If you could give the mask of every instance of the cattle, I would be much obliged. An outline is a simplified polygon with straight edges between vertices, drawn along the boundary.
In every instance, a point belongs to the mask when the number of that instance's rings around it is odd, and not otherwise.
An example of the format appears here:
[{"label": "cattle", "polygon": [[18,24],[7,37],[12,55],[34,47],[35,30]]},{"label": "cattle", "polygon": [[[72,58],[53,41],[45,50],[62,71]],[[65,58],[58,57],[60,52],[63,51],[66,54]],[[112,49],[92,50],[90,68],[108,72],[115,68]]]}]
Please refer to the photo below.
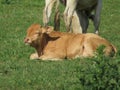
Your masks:
[{"label": "cattle", "polygon": [[[66,0],[45,0],[45,6],[43,12],[43,20],[44,26],[47,26],[50,19],[51,14],[53,6],[56,5],[55,10],[54,25],[54,30],[59,31],[60,29],[60,17],[64,15],[62,15],[60,14],[59,9],[59,4],[62,3],[65,7],[66,3]],[[81,15],[78,14],[78,12],[74,12],[72,20],[71,29],[70,33],[71,32],[76,33],[82,33],[82,29],[80,21]]]},{"label": "cattle", "polygon": [[71,59],[87,57],[91,57],[96,56],[96,50],[99,46],[103,45],[106,47],[103,50],[103,54],[105,54],[107,56],[113,56],[117,51],[115,47],[109,42],[105,39],[95,34],[91,33],[81,34],[69,33],[65,32],[53,31],[53,27],[49,26],[47,26],[45,27],[38,24],[33,24],[28,28],[26,38],[24,40],[25,44],[27,44],[35,48],[37,52],[32,54],[31,53],[30,59],[50,60],[54,60],[55,61],[60,60]]},{"label": "cattle", "polygon": [[[67,29],[67,31],[71,31],[75,33],[86,33],[87,31],[87,29],[89,24],[89,20],[90,18],[93,22],[95,29],[95,33],[98,34],[99,32],[100,16],[101,11],[102,7],[102,0],[86,0],[88,1],[84,0],[46,0],[46,3],[43,14],[44,14],[43,17],[43,21],[44,25],[48,25],[46,24],[50,21],[49,20],[51,14],[51,10],[55,2],[57,3],[56,6],[56,15],[54,15],[58,17],[59,13],[58,15],[58,10],[59,12],[58,7],[60,2],[64,4],[65,6],[66,4],[66,7],[64,11],[64,17],[65,25]],[[58,19],[53,21],[56,21],[54,26],[56,31],[56,29],[60,29],[58,28],[56,28],[60,26],[60,23],[58,23],[59,19],[57,18],[54,19]],[[93,12],[94,10],[94,14],[92,14]]]}]

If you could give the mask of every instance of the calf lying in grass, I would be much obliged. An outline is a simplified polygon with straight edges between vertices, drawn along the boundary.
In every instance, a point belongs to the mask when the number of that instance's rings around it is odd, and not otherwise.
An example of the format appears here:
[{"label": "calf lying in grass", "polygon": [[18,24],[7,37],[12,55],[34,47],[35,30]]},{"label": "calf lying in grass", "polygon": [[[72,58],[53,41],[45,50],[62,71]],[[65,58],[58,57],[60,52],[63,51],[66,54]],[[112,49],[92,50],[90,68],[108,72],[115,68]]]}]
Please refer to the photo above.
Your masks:
[{"label": "calf lying in grass", "polygon": [[37,52],[31,55],[30,58],[31,59],[51,60],[57,60],[68,59],[72,59],[80,57],[90,57],[95,56],[95,52],[98,47],[102,45],[106,46],[105,47],[103,51],[103,53],[107,56],[111,56],[111,54],[115,54],[116,53],[116,49],[113,45],[103,38],[95,34],[90,33],[84,34],[77,34],[61,32],[53,31],[53,28],[49,26],[47,27],[42,27],[42,26],[38,24],[34,24],[30,26],[27,31],[27,35],[24,41],[27,45],[28,44],[36,49]]}]

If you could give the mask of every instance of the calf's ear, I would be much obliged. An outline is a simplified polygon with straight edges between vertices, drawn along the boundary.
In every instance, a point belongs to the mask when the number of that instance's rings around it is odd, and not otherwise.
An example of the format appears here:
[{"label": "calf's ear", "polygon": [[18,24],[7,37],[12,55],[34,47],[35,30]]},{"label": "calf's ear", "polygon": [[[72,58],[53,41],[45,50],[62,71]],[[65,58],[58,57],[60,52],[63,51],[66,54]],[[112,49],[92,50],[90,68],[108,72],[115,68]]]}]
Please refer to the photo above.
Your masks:
[{"label": "calf's ear", "polygon": [[44,33],[48,34],[52,32],[53,30],[54,32],[54,28],[51,26],[46,26],[46,27],[42,29],[42,33]]},{"label": "calf's ear", "polygon": [[54,29],[52,26],[47,26],[46,28],[46,32],[47,34],[51,33]]},{"label": "calf's ear", "polygon": [[[60,37],[61,36],[60,32],[53,32],[54,30],[55,29],[51,26],[47,26],[42,28],[42,33],[48,34],[47,35],[51,38],[55,38],[56,39]],[[52,32],[52,33],[51,34],[51,32]]]}]

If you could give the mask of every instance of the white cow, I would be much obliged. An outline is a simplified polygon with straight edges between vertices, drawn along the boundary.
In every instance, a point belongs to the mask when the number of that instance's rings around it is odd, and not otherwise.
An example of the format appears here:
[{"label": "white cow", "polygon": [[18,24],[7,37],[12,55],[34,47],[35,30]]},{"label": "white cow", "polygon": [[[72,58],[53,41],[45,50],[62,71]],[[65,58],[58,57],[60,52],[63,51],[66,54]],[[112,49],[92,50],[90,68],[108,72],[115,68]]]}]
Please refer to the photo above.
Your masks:
[{"label": "white cow", "polygon": [[[59,7],[60,2],[65,5],[67,3],[63,1],[65,0],[45,0],[45,6],[43,12],[43,22],[45,27],[48,23],[49,22],[52,11],[53,6],[56,5],[55,12],[55,16],[54,23],[55,21],[54,25],[55,24],[54,26],[55,30],[59,30],[60,23],[58,22],[60,22],[60,18]],[[72,16],[71,31],[69,32],[78,33],[82,33],[82,29],[80,21],[81,15],[77,14],[79,13],[75,11]]]},{"label": "white cow", "polygon": [[[93,21],[95,29],[95,33],[98,33],[100,18],[100,14],[102,6],[102,0],[67,0],[67,3],[66,0],[46,0],[45,4],[46,4],[44,9],[43,16],[43,21],[44,25],[48,25],[47,24],[49,21],[52,9],[52,8],[56,2],[56,9],[55,26],[53,27],[58,26],[59,26],[60,23],[58,23],[59,19],[58,20],[59,15],[58,10],[59,12],[58,8],[60,1],[65,5],[66,5],[66,7],[64,13],[64,19],[67,30],[68,31],[70,31],[76,33],[83,33],[81,32],[86,33],[87,31],[88,26],[89,22],[88,20],[90,17]],[[93,12],[91,11],[95,11],[94,15],[90,14]],[[72,30],[74,31],[71,31]]]}]

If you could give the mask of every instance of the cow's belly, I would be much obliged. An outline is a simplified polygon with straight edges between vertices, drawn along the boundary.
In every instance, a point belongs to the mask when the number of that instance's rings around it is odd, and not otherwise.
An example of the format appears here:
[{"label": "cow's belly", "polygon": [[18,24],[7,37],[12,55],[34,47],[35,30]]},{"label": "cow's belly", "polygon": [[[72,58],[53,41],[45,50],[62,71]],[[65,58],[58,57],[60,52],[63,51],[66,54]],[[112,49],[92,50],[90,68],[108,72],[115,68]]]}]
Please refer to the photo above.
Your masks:
[{"label": "cow's belly", "polygon": [[78,0],[77,9],[81,10],[93,7],[95,5],[96,5],[98,0]]}]

